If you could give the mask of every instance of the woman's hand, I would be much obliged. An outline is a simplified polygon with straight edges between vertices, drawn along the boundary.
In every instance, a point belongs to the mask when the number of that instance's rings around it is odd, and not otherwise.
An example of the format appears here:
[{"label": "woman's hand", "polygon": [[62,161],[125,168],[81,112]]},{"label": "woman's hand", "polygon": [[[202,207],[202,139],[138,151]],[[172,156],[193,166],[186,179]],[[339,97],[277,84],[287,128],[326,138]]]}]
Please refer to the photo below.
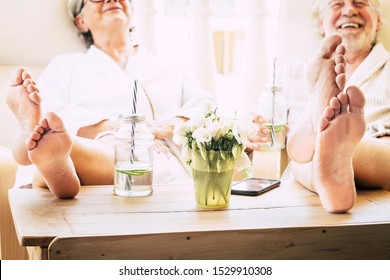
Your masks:
[{"label": "woman's hand", "polygon": [[115,132],[120,128],[121,124],[121,123],[114,120],[107,119],[100,122],[96,124],[90,126],[82,127],[78,130],[77,135],[77,136],[85,138],[94,139],[100,133],[107,131],[111,131]]},{"label": "woman's hand", "polygon": [[179,117],[173,117],[175,118],[171,118],[163,120],[158,120],[148,123],[149,128],[152,132],[154,135],[156,139],[165,139],[172,138],[173,136],[173,131],[176,124],[181,121],[185,121],[189,120],[187,118]]}]

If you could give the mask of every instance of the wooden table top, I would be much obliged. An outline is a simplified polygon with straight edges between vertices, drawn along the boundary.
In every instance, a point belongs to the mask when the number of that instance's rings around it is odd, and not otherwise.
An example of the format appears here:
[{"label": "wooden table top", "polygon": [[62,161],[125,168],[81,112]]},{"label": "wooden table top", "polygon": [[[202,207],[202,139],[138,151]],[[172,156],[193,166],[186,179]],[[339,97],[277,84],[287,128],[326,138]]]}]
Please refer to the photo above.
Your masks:
[{"label": "wooden table top", "polygon": [[317,195],[305,189],[294,181],[283,181],[280,187],[257,197],[240,196],[232,195],[229,207],[221,210],[204,210],[196,207],[193,184],[175,185],[162,185],[154,186],[154,192],[152,196],[144,198],[126,198],[113,195],[113,186],[94,186],[82,187],[80,193],[75,199],[65,200],[57,199],[46,189],[10,189],[9,194],[10,205],[19,241],[22,246],[38,246],[47,247],[54,238],[58,236],[142,235],[169,233],[222,231],[298,228],[317,227],[334,227],[352,225],[377,225],[390,224],[390,192],[382,190],[359,191],[356,205],[349,213],[339,215],[329,214],[323,210]]}]

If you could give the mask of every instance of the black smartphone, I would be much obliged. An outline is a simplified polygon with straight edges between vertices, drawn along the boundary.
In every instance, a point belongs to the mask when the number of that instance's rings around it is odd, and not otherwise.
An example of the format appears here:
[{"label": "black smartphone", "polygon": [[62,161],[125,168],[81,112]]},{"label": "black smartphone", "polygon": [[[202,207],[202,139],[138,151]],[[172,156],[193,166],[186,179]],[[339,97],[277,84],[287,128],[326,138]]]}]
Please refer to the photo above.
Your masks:
[{"label": "black smartphone", "polygon": [[279,186],[280,184],[280,180],[261,178],[250,178],[236,183],[232,185],[232,188],[231,193],[237,195],[257,196],[268,191],[273,189]]}]

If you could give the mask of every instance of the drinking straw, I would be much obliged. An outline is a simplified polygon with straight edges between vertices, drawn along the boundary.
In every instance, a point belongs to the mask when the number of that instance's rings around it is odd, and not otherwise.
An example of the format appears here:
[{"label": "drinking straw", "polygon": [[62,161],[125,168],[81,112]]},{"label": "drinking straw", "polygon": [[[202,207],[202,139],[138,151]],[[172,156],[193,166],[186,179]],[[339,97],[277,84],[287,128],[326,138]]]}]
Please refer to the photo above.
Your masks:
[{"label": "drinking straw", "polygon": [[133,104],[132,113],[135,114],[136,114],[137,110],[137,95],[138,87],[138,83],[137,79],[134,80],[134,84],[133,91],[134,91],[133,98]]},{"label": "drinking straw", "polygon": [[271,129],[271,147],[273,147],[275,143],[275,129],[274,125],[275,125],[274,121],[275,113],[275,91],[276,73],[276,58],[275,56],[273,63],[273,78],[272,95],[273,93],[272,100],[272,110]]},{"label": "drinking straw", "polygon": [[[134,162],[134,151],[135,145],[134,141],[135,133],[135,124],[133,121],[132,126],[131,132],[130,151],[130,163],[133,164]],[[136,114],[137,110],[137,94],[138,88],[137,83],[139,82],[135,79],[134,81],[133,92],[132,112],[133,115]],[[126,179],[125,190],[131,190],[131,187],[133,182],[133,178],[127,176]]]},{"label": "drinking straw", "polygon": [[[133,115],[137,113],[137,98],[138,86],[138,82],[136,78],[134,81],[133,93],[132,112]],[[132,139],[131,144],[131,149],[130,162],[133,163],[134,161],[134,146],[135,128],[135,124],[133,121],[132,126],[131,135]]]}]

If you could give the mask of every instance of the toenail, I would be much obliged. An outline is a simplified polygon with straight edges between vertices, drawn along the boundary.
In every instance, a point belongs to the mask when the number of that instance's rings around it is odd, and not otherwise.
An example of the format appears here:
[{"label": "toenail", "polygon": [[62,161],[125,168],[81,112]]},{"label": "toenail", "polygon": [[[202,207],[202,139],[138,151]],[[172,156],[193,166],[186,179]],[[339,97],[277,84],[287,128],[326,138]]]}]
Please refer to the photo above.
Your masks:
[{"label": "toenail", "polygon": [[31,80],[30,79],[25,79],[27,80],[24,80],[23,84],[26,88],[27,87],[31,84]]}]

